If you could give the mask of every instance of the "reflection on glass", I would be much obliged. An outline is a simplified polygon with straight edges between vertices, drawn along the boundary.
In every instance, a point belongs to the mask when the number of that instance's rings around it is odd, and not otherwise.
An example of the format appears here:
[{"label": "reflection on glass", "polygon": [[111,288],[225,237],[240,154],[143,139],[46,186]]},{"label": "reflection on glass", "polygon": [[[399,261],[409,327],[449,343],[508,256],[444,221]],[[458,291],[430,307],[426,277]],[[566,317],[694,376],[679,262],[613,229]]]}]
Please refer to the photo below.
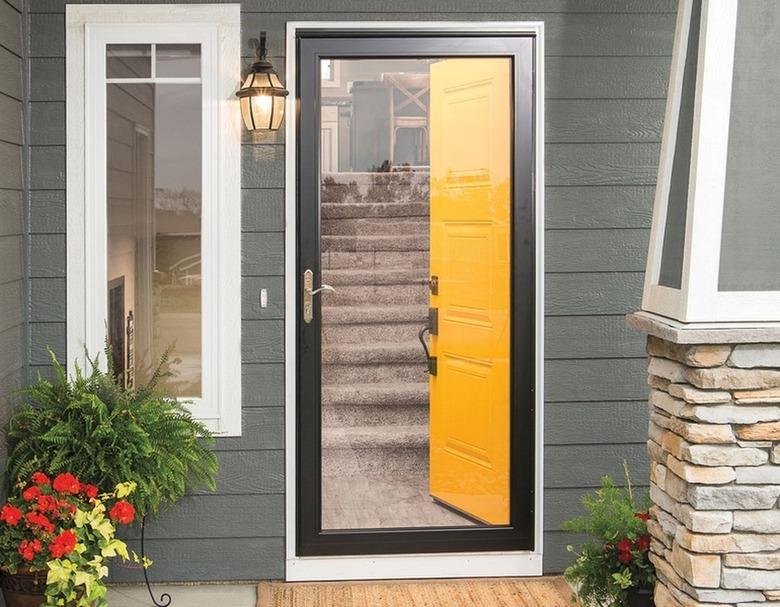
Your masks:
[{"label": "reflection on glass", "polygon": [[106,48],[106,78],[151,78],[151,44],[109,44]]},{"label": "reflection on glass", "polygon": [[156,44],[156,77],[200,77],[200,44]]},{"label": "reflection on glass", "polygon": [[720,291],[780,291],[780,271],[777,264],[780,259],[780,205],[777,200],[780,183],[778,168],[780,156],[780,105],[780,75],[777,69],[777,58],[780,53],[780,17],[776,0],[752,0],[738,5],[726,179],[719,284]]},{"label": "reflection on glass", "polygon": [[[127,338],[121,349],[114,346],[114,356],[125,361],[127,383],[144,381],[160,356],[170,347],[175,376],[166,380],[166,387],[185,397],[201,397],[201,130],[192,126],[201,124],[201,84],[107,83],[107,106],[108,280],[110,285],[122,280],[124,297],[115,296],[115,305],[110,308],[109,325],[124,327]],[[123,307],[123,317],[110,313]]]},{"label": "reflection on glass", "polygon": [[[507,58],[325,60],[321,66],[321,281],[337,288],[335,293],[322,293],[322,528],[339,529],[500,525],[509,524],[509,270],[511,122],[511,63]],[[432,377],[419,334],[429,323],[429,306],[438,309],[438,335],[421,337],[437,361],[436,375]],[[430,277],[437,276],[438,289],[432,294],[428,287]],[[338,83],[328,80],[337,71]]]}]

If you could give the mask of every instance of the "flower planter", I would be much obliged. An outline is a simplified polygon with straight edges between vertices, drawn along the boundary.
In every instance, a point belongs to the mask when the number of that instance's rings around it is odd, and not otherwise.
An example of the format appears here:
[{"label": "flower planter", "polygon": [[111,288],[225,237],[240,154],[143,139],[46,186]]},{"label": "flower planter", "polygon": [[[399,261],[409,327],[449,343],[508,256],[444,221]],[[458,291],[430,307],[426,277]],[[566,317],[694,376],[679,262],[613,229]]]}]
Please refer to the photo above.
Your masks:
[{"label": "flower planter", "polygon": [[7,607],[38,607],[45,602],[45,595],[47,572],[41,570],[32,572],[21,570],[14,574],[3,571],[0,577],[0,586]]},{"label": "flower planter", "polygon": [[628,603],[629,607],[654,607],[653,592],[651,589],[630,589],[628,596]]}]

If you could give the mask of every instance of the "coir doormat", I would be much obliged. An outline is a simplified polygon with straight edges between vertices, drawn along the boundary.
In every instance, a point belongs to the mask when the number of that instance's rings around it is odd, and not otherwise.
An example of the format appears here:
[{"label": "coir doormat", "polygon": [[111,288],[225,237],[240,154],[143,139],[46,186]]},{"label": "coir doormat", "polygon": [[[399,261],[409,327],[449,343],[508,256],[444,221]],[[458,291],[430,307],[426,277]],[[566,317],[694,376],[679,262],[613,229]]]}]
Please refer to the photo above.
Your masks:
[{"label": "coir doormat", "polygon": [[258,607],[571,607],[571,590],[561,577],[543,577],[539,578],[515,578],[360,582],[311,582],[303,583],[261,582],[258,589]]}]

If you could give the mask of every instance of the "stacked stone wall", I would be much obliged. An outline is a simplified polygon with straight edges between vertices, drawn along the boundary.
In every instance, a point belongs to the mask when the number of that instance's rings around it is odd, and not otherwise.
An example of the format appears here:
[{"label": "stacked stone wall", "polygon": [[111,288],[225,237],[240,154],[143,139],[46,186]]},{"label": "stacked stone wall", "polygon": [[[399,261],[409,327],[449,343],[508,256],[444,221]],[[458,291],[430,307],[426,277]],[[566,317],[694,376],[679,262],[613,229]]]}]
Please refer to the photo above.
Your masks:
[{"label": "stacked stone wall", "polygon": [[651,460],[652,517],[648,524],[652,538],[651,557],[659,576],[655,597],[657,607],[780,607],[780,379],[780,344],[690,345],[673,343],[650,335],[647,344],[650,418],[648,448]]}]

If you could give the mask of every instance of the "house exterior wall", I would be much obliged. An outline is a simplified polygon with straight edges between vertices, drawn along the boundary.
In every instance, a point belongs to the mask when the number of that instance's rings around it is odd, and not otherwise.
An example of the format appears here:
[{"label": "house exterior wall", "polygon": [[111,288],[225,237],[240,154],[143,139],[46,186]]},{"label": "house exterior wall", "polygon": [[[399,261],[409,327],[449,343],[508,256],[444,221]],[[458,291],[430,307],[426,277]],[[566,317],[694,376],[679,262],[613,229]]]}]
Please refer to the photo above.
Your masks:
[{"label": "house exterior wall", "polygon": [[[0,168],[0,266],[0,425],[5,426],[14,398],[13,391],[23,383],[26,372],[26,302],[27,286],[25,278],[25,211],[23,153],[25,141],[23,123],[24,78],[23,9],[21,0],[0,0]],[[0,448],[0,475],[5,476],[5,448],[3,444]]]},{"label": "house exterior wall", "polygon": [[[596,486],[605,471],[620,478],[623,458],[628,461],[640,486],[647,477],[645,442],[647,425],[644,342],[624,324],[623,315],[639,306],[675,20],[676,0],[496,0],[477,6],[469,0],[286,0],[243,0],[242,5],[242,43],[246,66],[253,56],[246,40],[266,30],[271,58],[279,73],[284,73],[285,23],[292,20],[544,20],[546,25],[546,267],[545,571],[561,571],[568,559],[564,546],[573,539],[559,530],[562,521],[578,513],[581,493]],[[243,437],[217,440],[221,467],[216,495],[194,494],[149,529],[147,547],[155,561],[154,580],[215,580],[277,578],[284,576],[284,394],[283,383],[284,157],[283,132],[273,134],[245,135],[242,150],[243,269]],[[65,163],[64,0],[29,0],[30,58],[30,182],[31,370],[47,371],[46,345],[65,357]],[[256,304],[258,289],[267,288],[269,307],[262,309]],[[116,579],[138,581],[138,571],[118,571]]]}]

